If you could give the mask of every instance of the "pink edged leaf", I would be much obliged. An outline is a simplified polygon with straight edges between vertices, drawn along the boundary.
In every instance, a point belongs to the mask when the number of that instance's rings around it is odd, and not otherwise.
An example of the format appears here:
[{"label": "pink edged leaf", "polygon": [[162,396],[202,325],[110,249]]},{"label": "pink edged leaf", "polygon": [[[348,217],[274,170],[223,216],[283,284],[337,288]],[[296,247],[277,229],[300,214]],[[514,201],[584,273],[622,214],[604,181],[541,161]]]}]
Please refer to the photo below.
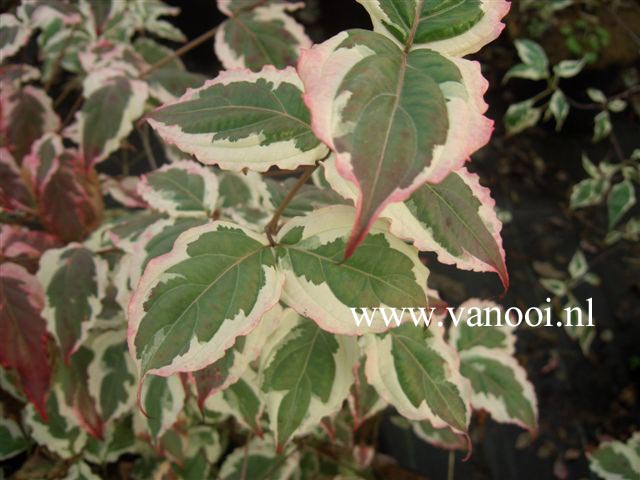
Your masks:
[{"label": "pink edged leaf", "polygon": [[309,48],[312,42],[305,33],[303,27],[287,14],[304,6],[303,2],[290,3],[277,1],[263,2],[235,2],[219,1],[218,5],[220,10],[231,17],[221,24],[216,33],[215,42],[215,52],[225,69],[240,68],[247,68],[253,71],[258,71],[267,64],[280,68],[296,64],[300,48]]},{"label": "pink edged leaf", "polygon": [[63,248],[48,250],[41,258],[37,276],[45,292],[45,306],[43,314],[47,321],[47,327],[60,347],[65,363],[69,364],[70,358],[86,339],[90,328],[95,324],[102,307],[101,300],[105,297],[108,267],[106,261],[78,243],[72,243]]},{"label": "pink edged leaf", "polygon": [[289,67],[281,71],[267,65],[259,72],[254,73],[247,70],[236,70],[223,72],[197,89],[188,91],[177,101],[159,108],[147,116],[149,123],[165,141],[192,155],[205,164],[216,164],[226,170],[240,171],[245,168],[262,172],[274,165],[284,169],[294,169],[301,165],[311,165],[325,154],[327,149],[314,135],[311,129],[309,112],[302,99],[302,84],[294,69]]},{"label": "pink edged leaf", "polygon": [[462,56],[476,52],[499,36],[504,27],[500,20],[509,12],[510,4],[507,0],[467,0],[453,2],[449,0],[404,0],[398,4],[397,0],[357,0],[368,12],[374,25],[374,31],[385,35],[403,46],[409,42],[412,48],[428,48],[450,56]]},{"label": "pink edged leaf", "polygon": [[15,162],[10,152],[5,148],[0,148],[0,207],[9,211],[16,211],[28,213],[32,213],[35,209],[35,200],[33,192],[25,181],[25,177]]},{"label": "pink edged leaf", "polygon": [[61,122],[53,109],[51,100],[43,90],[29,85],[19,89],[12,88],[10,85],[4,86],[0,95],[0,139],[13,155],[17,163],[21,165],[23,157],[30,151],[32,143],[46,133],[56,131]]},{"label": "pink edged leaf", "polygon": [[0,265],[0,346],[0,361],[3,367],[17,372],[23,391],[42,417],[46,419],[45,404],[48,392],[51,374],[51,367],[48,349],[48,337],[45,321],[41,314],[44,303],[44,294],[38,280],[20,265],[8,262]]},{"label": "pink edged leaf", "polygon": [[117,178],[101,174],[99,176],[101,188],[103,195],[109,195],[116,201],[125,207],[134,209],[139,208],[148,208],[148,203],[137,193],[139,178],[135,176],[128,176]]},{"label": "pink edged leaf", "polygon": [[487,106],[481,98],[488,83],[481,77],[478,63],[443,56],[431,50],[421,49],[404,52],[392,41],[382,35],[362,30],[351,30],[337,35],[323,43],[303,52],[297,68],[305,87],[304,99],[311,112],[313,132],[336,153],[337,172],[359,189],[356,203],[357,215],[345,256],[349,257],[365,236],[372,223],[389,203],[403,201],[425,182],[437,183],[445,178],[450,171],[461,167],[471,153],[488,141],[493,123],[483,115]]},{"label": "pink edged leaf", "polygon": [[91,168],[85,168],[83,158],[72,151],[65,151],[57,157],[51,165],[51,169],[46,175],[47,181],[39,187],[38,204],[41,220],[46,229],[56,235],[65,242],[82,240],[99,225],[102,216],[103,202],[96,172]]},{"label": "pink edged leaf", "polygon": [[25,267],[31,273],[35,273],[38,267],[38,260],[45,251],[49,249],[58,247],[60,243],[56,237],[45,232],[29,230],[28,228],[10,224],[0,225],[0,254],[1,256]]}]

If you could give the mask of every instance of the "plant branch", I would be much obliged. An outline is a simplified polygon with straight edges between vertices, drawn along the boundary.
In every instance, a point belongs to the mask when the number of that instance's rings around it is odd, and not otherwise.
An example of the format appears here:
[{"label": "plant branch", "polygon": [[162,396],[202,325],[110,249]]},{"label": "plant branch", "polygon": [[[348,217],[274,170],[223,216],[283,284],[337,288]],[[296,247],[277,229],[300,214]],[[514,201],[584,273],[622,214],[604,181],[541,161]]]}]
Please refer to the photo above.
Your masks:
[{"label": "plant branch", "polygon": [[147,123],[137,130],[138,131],[144,151],[146,155],[149,164],[152,170],[156,170],[158,167],[156,160],[151,147],[149,136],[149,127]]},{"label": "plant branch", "polygon": [[171,54],[166,56],[151,66],[140,74],[138,78],[143,78],[145,77],[154,71],[162,67],[173,60],[185,54],[203,43],[214,36],[219,27],[217,26],[213,28],[197,37],[181,47]]},{"label": "plant branch", "polygon": [[282,214],[288,205],[302,187],[312,175],[319,165],[319,160],[315,165],[306,167],[305,171],[278,207],[274,213],[270,221],[265,228],[265,232],[271,245],[276,246],[273,237],[278,231],[278,223]]}]

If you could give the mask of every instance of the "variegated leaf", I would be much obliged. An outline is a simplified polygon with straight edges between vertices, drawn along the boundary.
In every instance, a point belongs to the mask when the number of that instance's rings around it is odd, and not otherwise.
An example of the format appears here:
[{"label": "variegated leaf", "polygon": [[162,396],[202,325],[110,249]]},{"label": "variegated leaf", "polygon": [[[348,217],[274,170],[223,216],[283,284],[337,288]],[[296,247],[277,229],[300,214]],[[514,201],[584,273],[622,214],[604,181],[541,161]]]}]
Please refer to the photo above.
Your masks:
[{"label": "variegated leaf", "polygon": [[64,151],[64,147],[61,136],[56,133],[51,132],[45,134],[33,143],[30,152],[23,158],[23,169],[25,170],[32,188],[37,197],[42,196],[43,187],[48,183],[58,164],[56,160]]},{"label": "variegated leaf", "polygon": [[193,373],[193,379],[196,388],[199,407],[203,408],[205,401],[208,397],[226,389],[240,379],[248,368],[250,363],[257,359],[268,337],[278,326],[284,314],[283,308],[277,304],[265,314],[256,328],[250,333],[244,337],[238,337],[233,347],[227,350],[222,358],[204,368]]},{"label": "variegated leaf", "polygon": [[69,458],[81,452],[87,441],[87,434],[78,424],[70,407],[66,404],[64,393],[61,385],[55,385],[48,397],[46,403],[46,420],[36,414],[35,410],[31,405],[27,406],[24,412],[24,422],[29,427],[31,437],[40,445],[46,445],[48,450],[64,458]]},{"label": "variegated leaf", "polygon": [[79,114],[79,125],[81,150],[87,164],[95,164],[105,159],[119,147],[121,140],[127,137],[133,127],[133,122],[142,115],[148,94],[148,88],[145,82],[138,80],[133,80],[123,76],[111,76],[105,80],[104,75],[113,75],[109,69],[92,72],[84,81],[84,95],[86,100]]},{"label": "variegated leaf", "polygon": [[4,210],[11,212],[15,211],[26,213],[32,213],[35,209],[35,200],[34,193],[25,180],[25,176],[16,163],[13,157],[7,148],[0,147],[0,207]]},{"label": "variegated leaf", "polygon": [[247,334],[255,328],[262,315],[279,300],[283,276],[275,268],[276,260],[266,236],[257,234],[227,222],[215,222],[185,231],[175,242],[172,251],[149,263],[131,300],[129,308],[129,348],[138,366],[141,378],[148,373],[166,376],[179,371],[185,372],[199,370],[221,358],[226,350],[234,344],[236,337]]},{"label": "variegated leaf", "polygon": [[18,88],[22,85],[32,81],[38,80],[40,77],[40,71],[32,65],[15,63],[17,64],[8,64],[0,67],[0,82],[5,85],[11,85],[12,88]]},{"label": "variegated leaf", "polygon": [[62,480],[100,480],[100,477],[93,472],[91,468],[86,462],[82,461],[76,461],[70,465],[64,477],[62,477]]},{"label": "variegated leaf", "polygon": [[176,421],[183,408],[185,399],[185,392],[180,378],[176,375],[165,377],[150,375],[148,379],[142,385],[140,405],[146,414],[142,420],[145,429],[153,440],[159,439]]},{"label": "variegated leaf", "polygon": [[[345,203],[345,201],[331,189],[321,188],[311,184],[304,184],[287,205],[281,216],[285,218],[290,218],[304,215],[319,208],[327,206]],[[265,182],[268,193],[267,201],[269,202],[269,209],[274,211],[284,200],[287,194],[290,192],[297,180],[294,177],[280,182],[266,177]]]},{"label": "variegated leaf", "polygon": [[103,332],[99,332],[90,340],[90,346],[94,356],[88,366],[88,388],[89,392],[96,402],[97,409],[105,423],[117,419],[133,407],[135,396],[136,377],[135,372],[135,366],[128,352],[125,330],[108,330]]},{"label": "variegated leaf", "polygon": [[618,441],[607,441],[603,442],[593,451],[587,454],[591,471],[595,473],[604,479],[609,480],[636,480],[640,479],[640,433],[636,432],[626,442]]},{"label": "variegated leaf", "polygon": [[425,182],[438,183],[453,170],[461,167],[471,153],[488,142],[493,124],[483,115],[487,107],[482,97],[488,84],[481,74],[479,64],[457,58],[447,58],[432,50],[420,49],[406,53],[385,36],[364,30],[350,30],[341,33],[303,53],[297,68],[305,88],[305,101],[310,109],[314,133],[336,153],[336,165],[338,173],[358,188],[356,219],[345,256],[350,256],[366,234],[370,226],[388,203],[405,200]]},{"label": "variegated leaf", "polygon": [[45,319],[41,315],[44,303],[44,293],[37,279],[21,266],[14,263],[6,262],[0,265],[0,346],[0,360],[2,367],[16,371],[22,390],[41,416],[46,420],[46,410],[45,406],[51,374],[51,369],[48,351],[48,338]]},{"label": "variegated leaf", "polygon": [[516,339],[514,329],[502,321],[504,314],[503,308],[494,302],[475,299],[470,299],[460,305],[453,314],[457,321],[457,325],[451,324],[449,331],[449,344],[459,352],[472,349],[477,346],[504,352],[510,355],[515,354],[515,343]]},{"label": "variegated leaf", "polygon": [[271,430],[275,436],[277,446],[280,451],[290,438],[308,433],[317,425],[322,418],[337,413],[348,394],[353,381],[353,369],[359,351],[356,339],[352,337],[333,335],[321,329],[312,321],[288,311],[282,320],[280,327],[268,340],[261,358],[260,370],[261,388],[265,395]]},{"label": "variegated leaf", "polygon": [[18,164],[21,164],[23,157],[30,151],[32,143],[48,132],[52,132],[58,129],[60,121],[53,109],[51,100],[43,90],[29,85],[19,89],[4,86],[0,95],[0,142],[9,149]]},{"label": "variegated leaf", "polygon": [[[419,259],[417,250],[388,233],[388,224],[383,221],[377,222],[354,255],[343,262],[343,254],[355,213],[352,206],[333,206],[314,211],[305,217],[296,217],[285,224],[278,235],[278,265],[286,277],[282,297],[283,301],[303,315],[313,319],[323,329],[333,333],[355,335],[373,331],[379,332],[387,329],[394,324],[373,309],[388,307],[428,307],[426,286],[428,271]],[[364,319],[361,309],[368,309],[371,321]],[[408,321],[409,315],[402,310],[399,321]],[[354,316],[354,312],[359,318],[359,322]]]},{"label": "variegated leaf", "polygon": [[231,415],[243,426],[258,435],[262,435],[262,428],[260,420],[265,408],[263,395],[259,389],[257,379],[257,375],[252,369],[247,369],[244,373],[242,377],[232,384],[227,388],[208,398],[205,403],[205,408],[210,411],[217,412],[224,415]]},{"label": "variegated leaf", "polygon": [[309,112],[302,100],[302,84],[295,71],[291,67],[280,71],[268,66],[256,73],[240,70],[223,72],[197,89],[188,91],[177,102],[166,105],[148,115],[148,122],[167,143],[174,144],[185,152],[195,155],[197,159],[206,164],[218,164],[222,169],[236,171],[246,168],[262,172],[274,165],[284,169],[294,169],[301,165],[311,165],[326,153],[326,147],[318,141],[311,130]]},{"label": "variegated leaf", "polygon": [[140,237],[149,226],[166,217],[163,213],[158,212],[138,211],[140,212],[130,213],[117,218],[109,227],[106,234],[116,247],[128,253],[133,253],[136,245]]},{"label": "variegated leaf", "polygon": [[107,262],[79,244],[73,243],[63,248],[48,250],[41,258],[38,278],[45,291],[45,307],[42,314],[47,320],[47,327],[59,344],[66,362],[68,362],[71,356],[80,346],[87,337],[89,329],[94,324],[101,309],[101,300],[105,295],[108,267]]},{"label": "variegated leaf", "polygon": [[421,439],[426,442],[439,448],[447,450],[462,450],[466,448],[467,442],[464,436],[452,430],[450,427],[436,428],[427,420],[420,421],[412,422],[411,423],[414,433]]},{"label": "variegated leaf", "polygon": [[12,457],[22,452],[28,448],[29,444],[18,424],[12,419],[4,416],[0,418],[0,461],[3,461]]},{"label": "variegated leaf", "polygon": [[455,351],[446,344],[442,337],[442,328],[432,325],[427,329],[418,328],[411,324],[405,324],[381,334],[371,334],[366,336],[366,346],[365,350],[367,357],[365,368],[366,376],[370,384],[374,386],[380,396],[397,409],[400,414],[411,420],[429,420],[434,427],[439,428],[449,426],[456,432],[463,433],[467,431],[471,414],[470,404],[471,392],[469,383],[459,372],[459,359]]},{"label": "variegated leaf", "polygon": [[166,165],[157,170],[151,172],[144,176],[138,185],[138,192],[147,203],[153,208],[173,216],[211,216],[216,208],[218,197],[218,180],[215,174],[209,169],[193,161],[181,161]]},{"label": "variegated leaf", "polygon": [[180,8],[170,6],[159,0],[135,0],[130,3],[131,14],[133,15],[136,26],[138,30],[145,30],[152,33],[161,38],[178,42],[182,42],[187,40],[182,32],[167,21],[159,18],[165,16],[175,16],[179,14]]},{"label": "variegated leaf", "polygon": [[304,6],[303,2],[290,3],[285,1],[257,2],[245,2],[231,13],[227,7],[227,0],[218,0],[218,8],[231,17],[219,26],[215,38],[215,52],[225,69],[242,68],[258,71],[266,65],[272,65],[278,68],[294,65],[298,57],[300,48],[309,48],[312,42],[306,35],[302,26],[287,14]]},{"label": "variegated leaf", "polygon": [[276,453],[273,441],[270,437],[254,437],[249,442],[248,446],[241,446],[237,448],[226,457],[221,467],[219,474],[220,480],[235,480],[241,478],[244,472],[246,478],[256,479],[272,477],[281,480],[288,480],[293,478],[296,471],[299,455],[295,453]]},{"label": "variegated leaf", "polygon": [[497,38],[504,27],[500,21],[508,12],[510,4],[505,0],[467,0],[461,1],[439,0],[408,0],[400,2],[392,0],[358,0],[370,14],[376,32],[386,35],[402,46],[409,45],[413,48],[428,48],[449,55],[461,56],[476,52],[483,46]]},{"label": "variegated leaf", "polygon": [[374,388],[367,382],[364,369],[365,364],[364,359],[354,368],[354,375],[355,381],[348,398],[349,407],[353,421],[353,431],[357,430],[365,421],[382,411],[387,407],[387,403],[379,396]]},{"label": "variegated leaf", "polygon": [[[454,264],[459,268],[475,271],[493,271],[499,275],[505,288],[508,288],[509,280],[505,262],[505,255],[500,234],[502,225],[496,214],[495,205],[489,190],[481,185],[478,176],[469,172],[464,167],[450,173],[444,180],[437,184],[428,183],[421,186],[405,202],[389,204],[380,215],[391,220],[390,230],[394,235],[412,242],[420,251],[435,251],[440,262],[447,264]],[[334,160],[330,158],[323,164],[327,180],[334,189],[346,198],[355,199],[357,195],[357,190],[354,185],[342,178],[337,171]]]},{"label": "variegated leaf", "polygon": [[84,458],[93,463],[100,465],[116,462],[121,455],[127,453],[136,453],[135,440],[132,428],[132,415],[127,415],[107,425],[104,432],[104,439],[100,440],[93,437],[89,437],[83,454]]},{"label": "variegated leaf", "polygon": [[139,208],[148,208],[148,205],[137,192],[137,188],[139,180],[137,176],[112,177],[104,174],[99,174],[100,185],[103,195],[109,195],[117,202],[125,207],[134,209]]},{"label": "variegated leaf", "polygon": [[27,43],[31,34],[31,29],[27,24],[22,22],[11,13],[2,13],[0,16],[0,59],[4,60],[12,56]]}]

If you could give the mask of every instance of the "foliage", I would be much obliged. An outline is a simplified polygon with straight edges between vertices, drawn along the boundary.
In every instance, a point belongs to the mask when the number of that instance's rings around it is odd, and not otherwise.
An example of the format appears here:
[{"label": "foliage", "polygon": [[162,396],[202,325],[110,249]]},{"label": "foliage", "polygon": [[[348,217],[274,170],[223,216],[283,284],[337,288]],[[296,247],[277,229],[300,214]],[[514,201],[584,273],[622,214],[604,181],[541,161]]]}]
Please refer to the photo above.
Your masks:
[{"label": "foliage", "polygon": [[[135,455],[134,478],[314,478],[344,474],[370,476],[372,457],[360,433],[391,405],[423,440],[447,449],[469,449],[472,412],[484,409],[497,421],[537,430],[537,403],[533,388],[515,357],[515,331],[503,327],[449,328],[438,294],[428,287],[429,272],[419,252],[434,251],[439,261],[466,270],[496,273],[506,290],[509,283],[498,218],[490,192],[465,165],[471,155],[489,141],[493,126],[483,97],[488,85],[477,62],[465,59],[499,36],[509,4],[502,0],[447,1],[360,1],[371,17],[375,30],[348,30],[314,46],[291,14],[301,3],[218,0],[218,7],[228,18],[208,35],[225,70],[211,80],[190,72],[163,41],[182,42],[186,38],[164,18],[179,12],[157,0],[66,3],[24,0],[14,13],[1,14],[0,166],[2,170],[1,333],[2,388],[27,405],[21,414],[3,417],[0,459],[12,458],[37,444],[48,449],[45,458],[23,464],[21,475],[40,476],[43,462],[61,478],[91,478],[125,454]],[[550,73],[545,53],[530,40],[516,44],[522,60],[507,76],[548,81],[544,94],[512,108],[507,116],[513,134],[538,122],[544,110],[534,104],[552,94],[547,110],[561,128],[571,105],[558,88],[560,80],[578,74],[584,62],[560,62]],[[633,204],[637,164],[587,170],[608,203],[611,228],[617,227]],[[403,310],[403,325],[353,323],[351,308],[440,308],[430,328],[415,327]],[[596,141],[612,133],[608,114],[625,109],[622,99],[591,93],[601,110],[596,122]],[[128,174],[135,143],[141,146],[152,170],[139,178]],[[569,266],[573,283],[589,277],[577,259]],[[37,67],[17,60],[32,47],[37,51]],[[301,177],[280,182],[268,175],[279,169]],[[164,163],[159,169],[150,143],[162,148]],[[554,293],[567,296],[574,284],[561,282]],[[461,307],[500,306],[471,299]],[[321,455],[327,443],[335,446],[330,455]],[[66,101],[78,90],[75,104]]]}]

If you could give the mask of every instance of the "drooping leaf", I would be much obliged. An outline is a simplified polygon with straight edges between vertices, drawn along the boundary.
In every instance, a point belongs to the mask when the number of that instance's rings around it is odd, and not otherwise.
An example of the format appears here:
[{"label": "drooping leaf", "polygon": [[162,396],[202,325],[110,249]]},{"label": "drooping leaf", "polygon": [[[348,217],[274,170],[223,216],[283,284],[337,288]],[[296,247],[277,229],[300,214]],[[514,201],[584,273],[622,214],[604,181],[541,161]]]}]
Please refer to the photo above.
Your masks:
[{"label": "drooping leaf", "polygon": [[587,454],[591,471],[595,473],[604,479],[609,480],[623,480],[632,479],[636,480],[640,478],[640,433],[635,432],[626,442],[618,441],[607,441],[603,442],[593,451]]},{"label": "drooping leaf", "polygon": [[486,85],[477,64],[462,59],[445,57],[432,50],[420,49],[406,53],[387,37],[365,30],[351,30],[341,33],[303,53],[297,68],[305,88],[305,101],[311,109],[313,132],[336,153],[336,165],[338,173],[358,188],[356,207],[358,212],[345,257],[349,256],[364,237],[369,227],[388,203],[404,200],[426,181],[437,183],[463,164],[473,152],[485,144],[490,137],[492,123],[483,115],[487,107],[482,98]]},{"label": "drooping leaf", "polygon": [[[419,259],[417,250],[388,233],[388,224],[383,221],[376,223],[355,254],[343,262],[343,254],[355,213],[353,207],[343,206],[333,206],[314,211],[305,217],[297,217],[287,222],[278,234],[278,264],[285,277],[282,299],[299,313],[313,319],[323,329],[333,333],[355,335],[371,331],[384,331],[392,325],[373,309],[384,307],[428,307],[426,286],[428,271]],[[361,309],[367,309],[371,316],[371,322],[361,318]],[[361,322],[356,322],[352,309],[356,309]],[[402,311],[401,317],[406,321],[409,315]]]},{"label": "drooping leaf", "polygon": [[212,171],[194,161],[181,161],[166,165],[157,170],[151,172],[144,176],[138,185],[138,192],[147,203],[153,208],[173,216],[211,216],[216,208],[218,197],[218,179]]},{"label": "drooping leaf", "polygon": [[94,324],[101,309],[101,300],[105,294],[108,266],[104,260],[80,244],[73,243],[63,248],[48,250],[41,258],[38,279],[45,290],[45,307],[42,314],[47,320],[47,327],[54,337],[60,347],[66,363],[87,337],[89,329]]},{"label": "drooping leaf", "polygon": [[126,340],[126,330],[108,330],[98,333],[91,339],[90,346],[94,356],[88,366],[88,391],[95,400],[97,409],[105,423],[115,420],[132,408],[135,400],[135,388],[136,382],[135,367],[128,351]]},{"label": "drooping leaf", "polygon": [[261,388],[265,395],[271,430],[274,434],[279,451],[290,438],[310,432],[323,417],[337,413],[348,394],[353,381],[353,367],[357,360],[358,350],[356,339],[352,337],[333,335],[321,329],[312,321],[289,311],[285,315],[278,330],[268,340],[260,363]]},{"label": "drooping leaf", "polygon": [[[296,64],[300,48],[307,48],[311,47],[311,41],[306,35],[302,26],[287,14],[305,5],[301,2],[292,3],[276,1],[252,5],[246,2],[233,13],[228,13],[230,17],[218,27],[215,39],[215,52],[225,69],[240,68],[247,68],[253,71],[258,71],[266,65],[272,65],[279,69]],[[228,12],[224,5],[226,0],[218,1],[219,9],[224,12]]]},{"label": "drooping leaf", "polygon": [[179,371],[185,372],[199,370],[221,358],[226,350],[234,344],[236,337],[247,334],[255,328],[262,315],[276,303],[280,296],[282,276],[275,268],[276,261],[266,236],[253,233],[236,225],[224,222],[215,222],[185,231],[175,242],[171,252],[149,263],[131,300],[129,311],[129,348],[138,366],[141,377],[149,373],[166,376]]},{"label": "drooping leaf", "polygon": [[189,91],[176,102],[164,106],[148,115],[148,122],[166,142],[173,144],[207,164],[218,164],[222,169],[236,171],[246,168],[263,172],[273,165],[286,169],[294,169],[301,165],[312,164],[326,153],[326,147],[317,140],[311,130],[309,112],[302,99],[302,84],[295,71],[291,67],[280,71],[268,66],[259,72],[233,71],[223,72],[197,89]]},{"label": "drooping leaf", "polygon": [[239,337],[232,348],[228,349],[222,358],[204,368],[193,373],[193,379],[196,388],[199,406],[202,409],[207,398],[227,388],[239,380],[248,368],[250,363],[258,358],[268,337],[279,325],[284,313],[281,305],[277,304],[265,314],[256,328],[245,337]]},{"label": "drooping leaf", "polygon": [[[381,216],[391,221],[390,230],[392,234],[410,242],[421,251],[436,251],[439,261],[446,264],[455,264],[458,268],[476,271],[493,271],[499,275],[506,289],[508,287],[509,279],[505,263],[505,255],[500,234],[502,224],[495,213],[495,204],[488,189],[482,186],[477,175],[468,172],[464,167],[452,172],[439,184],[425,184],[418,188],[404,203],[391,203],[382,211]],[[333,161],[330,159],[324,162],[326,178],[333,188],[346,198],[354,199],[357,193],[354,187],[339,176]]]},{"label": "drooping leaf", "polygon": [[109,154],[116,150],[123,139],[127,137],[133,127],[133,122],[142,115],[148,92],[147,84],[143,81],[130,79],[123,76],[111,76],[105,80],[104,75],[113,75],[109,70],[95,72],[87,77],[84,83],[84,94],[86,100],[79,114],[80,145],[83,156],[88,165],[97,163],[107,158]]},{"label": "drooping leaf", "polygon": [[466,448],[467,442],[464,436],[455,432],[449,427],[436,428],[427,420],[412,422],[411,423],[414,433],[422,440],[441,449],[450,450],[462,450]]},{"label": "drooping leaf", "polygon": [[44,303],[44,296],[42,288],[35,277],[28,273],[26,269],[14,263],[7,262],[0,264],[0,343],[0,360],[2,367],[17,371],[22,390],[41,416],[46,419],[46,409],[45,404],[49,387],[51,369],[48,351],[48,338],[45,319],[41,315]]},{"label": "drooping leaf", "polygon": [[24,156],[30,151],[32,143],[48,132],[53,132],[59,127],[60,121],[53,109],[51,100],[43,90],[29,85],[22,88],[16,89],[3,85],[3,89],[0,95],[0,139],[4,146],[9,149],[19,166]]},{"label": "drooping leaf", "polygon": [[407,0],[400,2],[392,0],[358,0],[365,8],[371,17],[376,32],[383,34],[404,46],[408,44],[415,48],[428,48],[449,55],[461,56],[476,52],[483,46],[497,38],[504,26],[500,21],[509,10],[509,2],[502,0],[469,0],[461,1],[439,0]]},{"label": "drooping leaf", "polygon": [[450,426],[455,432],[466,433],[471,415],[470,405],[471,393],[469,383],[459,372],[459,360],[454,350],[445,343],[442,337],[442,328],[432,325],[427,329],[418,328],[411,324],[405,324],[381,334],[370,334],[366,336],[366,349],[367,361],[365,367],[366,376],[370,384],[374,386],[380,396],[396,408],[401,415],[412,420],[429,420],[434,427],[439,428]]}]

